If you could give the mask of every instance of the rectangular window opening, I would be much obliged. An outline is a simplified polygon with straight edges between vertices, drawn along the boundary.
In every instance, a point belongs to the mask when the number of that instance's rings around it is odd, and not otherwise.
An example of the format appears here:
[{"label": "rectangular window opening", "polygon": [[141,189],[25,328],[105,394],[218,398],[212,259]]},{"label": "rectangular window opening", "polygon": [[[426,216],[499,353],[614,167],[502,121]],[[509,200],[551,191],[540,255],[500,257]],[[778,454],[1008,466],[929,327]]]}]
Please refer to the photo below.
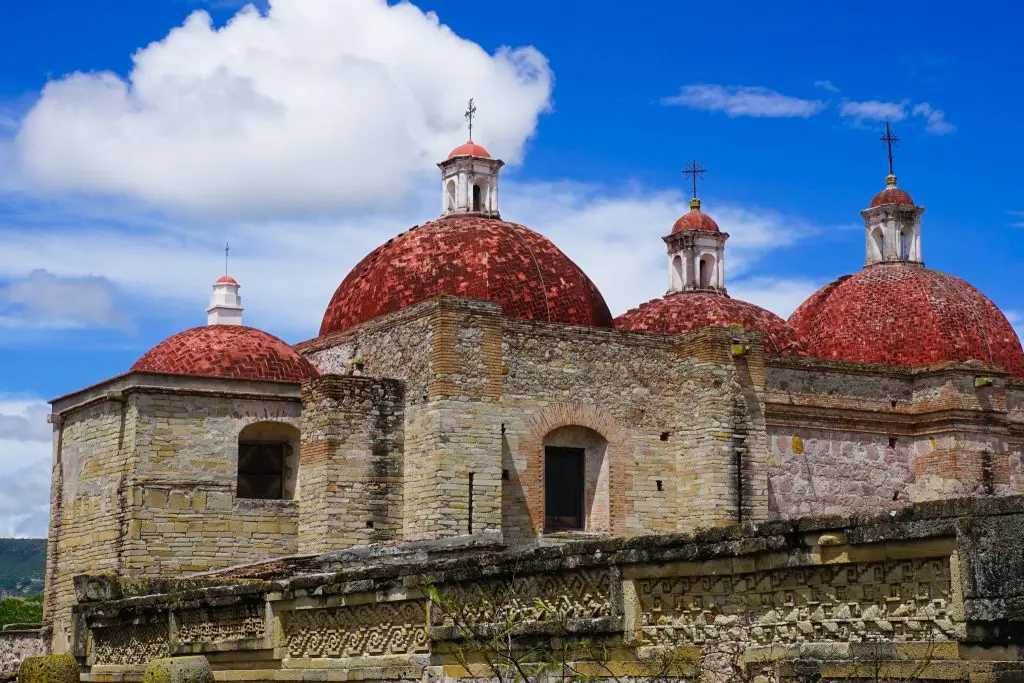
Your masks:
[{"label": "rectangular window opening", "polygon": [[585,450],[581,448],[545,447],[545,531],[578,530],[584,528],[584,460]]},{"label": "rectangular window opening", "polygon": [[284,470],[288,444],[282,443],[243,442],[239,444],[238,465],[238,498],[261,499],[284,499]]}]

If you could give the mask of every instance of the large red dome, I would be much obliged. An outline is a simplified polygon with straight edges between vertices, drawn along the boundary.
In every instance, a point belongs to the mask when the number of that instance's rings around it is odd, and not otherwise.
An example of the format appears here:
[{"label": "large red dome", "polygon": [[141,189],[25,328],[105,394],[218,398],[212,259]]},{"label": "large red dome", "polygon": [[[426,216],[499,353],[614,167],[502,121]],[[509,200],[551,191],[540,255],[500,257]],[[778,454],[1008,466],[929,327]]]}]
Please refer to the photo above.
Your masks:
[{"label": "large red dome", "polygon": [[615,328],[630,331],[644,331],[665,334],[685,334],[705,327],[739,325],[747,329],[758,330],[763,334],[765,352],[788,355],[806,355],[799,336],[777,315],[748,302],[732,299],[722,294],[695,292],[679,292],[644,304],[623,314],[615,319]]},{"label": "large red dome", "polygon": [[318,374],[317,370],[291,346],[275,336],[254,328],[236,325],[210,325],[189,329],[164,340],[140,358],[132,367],[132,371],[231,379],[299,383]]},{"label": "large red dome", "polygon": [[789,319],[789,324],[802,335],[811,354],[826,359],[911,366],[947,361],[979,360],[1001,366],[1016,376],[1024,376],[1024,354],[1019,339],[1005,316],[987,297],[965,281],[945,273],[906,263],[890,264],[884,263],[870,266],[855,274],[841,278],[819,290],[803,303]]},{"label": "large red dome", "polygon": [[344,331],[371,319],[441,295],[447,295],[499,302],[505,315],[524,319],[611,328],[612,320],[607,305],[596,287],[580,268],[547,239],[523,226],[477,215],[452,215],[415,227],[380,246],[358,263],[337,289],[325,313],[320,332],[321,336]]}]

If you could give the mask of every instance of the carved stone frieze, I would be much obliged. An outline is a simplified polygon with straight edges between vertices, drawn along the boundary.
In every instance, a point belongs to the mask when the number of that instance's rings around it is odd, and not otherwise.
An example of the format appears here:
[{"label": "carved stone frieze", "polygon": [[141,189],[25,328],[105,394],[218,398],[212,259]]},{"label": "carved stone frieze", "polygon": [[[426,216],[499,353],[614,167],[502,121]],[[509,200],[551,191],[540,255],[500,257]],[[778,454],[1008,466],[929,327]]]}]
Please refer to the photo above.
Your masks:
[{"label": "carved stone frieze", "polygon": [[282,613],[286,646],[290,657],[332,658],[410,654],[428,652],[425,602],[409,600],[317,609],[301,609]]},{"label": "carved stone frieze", "polygon": [[948,558],[775,569],[761,572],[707,576],[680,576],[637,580],[637,591],[642,610],[641,629],[644,640],[657,645],[699,645],[719,638],[737,639],[764,645],[822,641],[920,641],[956,639],[955,625],[950,614],[951,582]]},{"label": "carved stone frieze", "polygon": [[264,638],[266,631],[265,609],[263,604],[247,603],[212,609],[188,610],[176,613],[176,642],[181,644],[231,642]]},{"label": "carved stone frieze", "polygon": [[170,656],[167,623],[134,624],[129,622],[110,627],[93,629],[93,641],[92,656],[95,664],[132,665],[144,665],[153,659]]}]

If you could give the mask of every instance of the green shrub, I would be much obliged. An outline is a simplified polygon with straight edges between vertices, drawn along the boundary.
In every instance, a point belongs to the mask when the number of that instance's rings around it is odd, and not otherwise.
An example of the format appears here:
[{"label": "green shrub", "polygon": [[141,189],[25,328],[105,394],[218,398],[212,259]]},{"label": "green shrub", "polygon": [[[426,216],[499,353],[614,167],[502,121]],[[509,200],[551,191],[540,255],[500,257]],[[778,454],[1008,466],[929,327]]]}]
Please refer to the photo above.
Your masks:
[{"label": "green shrub", "polygon": [[8,624],[40,624],[42,620],[43,604],[43,594],[41,593],[27,598],[11,598],[0,600],[0,628]]}]

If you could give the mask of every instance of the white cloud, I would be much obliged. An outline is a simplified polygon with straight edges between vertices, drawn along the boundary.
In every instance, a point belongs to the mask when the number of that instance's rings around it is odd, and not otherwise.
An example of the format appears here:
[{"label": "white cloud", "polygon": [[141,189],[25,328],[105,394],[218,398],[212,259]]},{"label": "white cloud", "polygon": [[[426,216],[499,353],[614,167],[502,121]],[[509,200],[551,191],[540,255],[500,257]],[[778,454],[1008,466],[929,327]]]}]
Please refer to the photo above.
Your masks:
[{"label": "white cloud", "polygon": [[14,280],[0,287],[0,328],[38,328],[55,329],[85,327],[110,327],[124,329],[129,327],[127,317],[114,303],[114,285],[105,278],[93,276],[59,277],[43,269],[35,269],[23,277]]},{"label": "white cloud", "polygon": [[465,139],[463,111],[469,97],[474,97],[480,113],[475,132],[480,142],[511,163],[519,160],[540,114],[548,108],[553,76],[545,57],[533,47],[501,48],[493,56],[409,3],[388,4],[385,0],[275,0],[264,15],[251,6],[243,9],[223,28],[214,28],[207,12],[197,11],[164,38],[137,51],[127,80],[110,72],[75,73],[47,84],[40,98],[23,121],[16,141],[20,162],[29,178],[50,188],[129,196],[169,209],[239,216],[331,211],[354,207],[371,208],[402,203],[421,179],[437,171],[430,164]]},{"label": "white cloud", "polygon": [[756,277],[741,281],[728,288],[730,296],[756,304],[775,313],[784,319],[788,318],[796,308],[821,287],[822,283],[802,278],[789,279],[773,277]]},{"label": "white cloud", "polygon": [[0,488],[0,537],[46,537],[47,531],[52,429],[46,422],[47,404],[35,399],[19,399],[0,396],[0,480],[3,484]]},{"label": "white cloud", "polygon": [[847,101],[842,102],[839,107],[840,116],[854,118],[858,122],[865,120],[876,121],[882,121],[888,118],[891,121],[900,121],[906,118],[909,100],[904,100],[900,102],[889,102],[876,100],[860,101]]},{"label": "white cloud", "polygon": [[912,111],[913,115],[926,118],[926,132],[935,135],[944,135],[956,132],[956,126],[947,121],[943,110],[934,109],[929,103],[919,103],[914,106]]},{"label": "white cloud", "polygon": [[810,117],[822,111],[826,105],[824,101],[803,99],[784,95],[768,88],[751,86],[725,86],[714,84],[697,84],[683,86],[679,95],[663,98],[662,104],[684,106],[700,110],[725,112],[730,117],[748,116],[753,117]]},{"label": "white cloud", "polygon": [[[408,227],[436,216],[439,188],[431,183],[419,190],[415,206],[371,215],[354,214],[338,218],[224,223],[212,231],[207,224],[147,222],[145,231],[125,232],[91,224],[70,229],[38,227],[32,231],[0,230],[0,277],[18,277],[39,262],[66,279],[101,272],[116,288],[146,303],[151,313],[189,313],[196,324],[203,324],[211,283],[223,269],[222,243],[226,239],[232,243],[231,273],[241,282],[247,322],[294,340],[314,335],[329,299],[349,270],[369,251]],[[611,188],[575,183],[504,183],[502,191],[503,217],[526,225],[549,237],[584,269],[600,288],[615,314],[665,292],[668,278],[662,237],[685,209],[685,198],[677,191],[661,191],[639,187]],[[767,256],[817,231],[805,221],[761,208],[711,200],[704,207],[729,234],[726,261],[730,288],[761,265],[772,271]]]},{"label": "white cloud", "polygon": [[831,81],[829,80],[819,80],[815,81],[813,85],[827,91],[837,93],[842,91]]}]

